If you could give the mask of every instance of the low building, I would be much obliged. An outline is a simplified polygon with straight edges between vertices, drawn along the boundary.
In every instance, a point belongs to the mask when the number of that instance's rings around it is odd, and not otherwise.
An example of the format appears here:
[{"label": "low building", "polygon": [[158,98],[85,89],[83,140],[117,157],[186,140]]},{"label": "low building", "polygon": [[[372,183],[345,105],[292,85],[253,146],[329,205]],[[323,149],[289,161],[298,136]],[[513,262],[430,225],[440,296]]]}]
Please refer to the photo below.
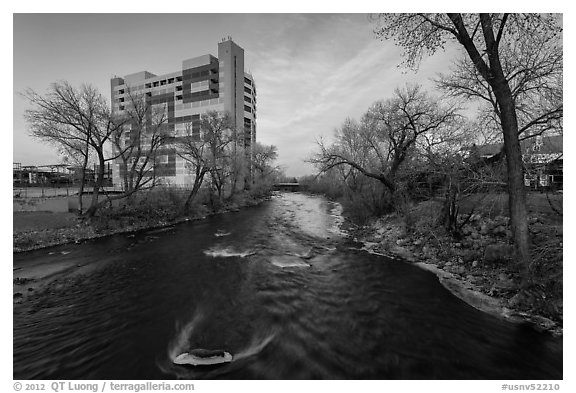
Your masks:
[{"label": "low building", "polygon": [[[551,188],[556,189],[563,189],[563,135],[550,135],[548,136],[537,136],[521,141],[521,147],[523,156],[525,185],[533,189]],[[499,153],[502,149],[503,145],[499,143],[477,146],[477,153],[480,158],[487,159]]]},{"label": "low building", "polygon": [[525,170],[525,185],[535,189],[546,188],[563,189],[563,139],[562,135],[553,136],[543,137],[539,136],[526,140],[521,143]]}]

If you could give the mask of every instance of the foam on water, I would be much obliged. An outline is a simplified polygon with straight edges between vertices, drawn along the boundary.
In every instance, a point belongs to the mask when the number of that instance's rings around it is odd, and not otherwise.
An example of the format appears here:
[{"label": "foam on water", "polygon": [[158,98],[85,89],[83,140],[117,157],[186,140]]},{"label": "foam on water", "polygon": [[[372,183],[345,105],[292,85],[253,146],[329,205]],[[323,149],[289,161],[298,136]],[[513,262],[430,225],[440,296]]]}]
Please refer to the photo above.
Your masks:
[{"label": "foam on water", "polygon": [[256,254],[256,251],[250,249],[243,251],[239,251],[231,247],[214,247],[203,251],[205,255],[216,258],[218,257],[223,258],[237,257],[242,258]]},{"label": "foam on water", "polygon": [[237,361],[245,358],[253,356],[261,352],[275,337],[276,333],[275,332],[266,336],[253,338],[249,345],[244,349],[233,355],[233,361]]},{"label": "foam on water", "polygon": [[[175,375],[180,378],[188,379],[197,377],[202,375],[206,372],[210,373],[213,369],[194,368],[184,367],[174,362],[175,360],[191,350],[190,344],[194,336],[201,333],[198,329],[199,325],[204,321],[206,315],[202,310],[198,310],[191,320],[182,325],[177,324],[175,337],[169,344],[167,350],[167,359],[158,359],[156,363],[159,368],[165,373]],[[256,355],[262,351],[277,335],[277,331],[268,331],[266,332],[258,332],[247,338],[248,344],[234,353],[225,352],[231,359],[226,358],[223,367],[227,363],[233,363]]]},{"label": "foam on water", "polygon": [[303,261],[300,257],[288,255],[284,255],[280,256],[271,256],[270,262],[274,265],[278,267],[284,268],[297,267],[310,267],[311,265]]},{"label": "foam on water", "polygon": [[214,235],[217,237],[221,237],[230,235],[231,233],[232,232],[227,232],[223,230],[218,230]]},{"label": "foam on water", "polygon": [[177,333],[174,339],[170,343],[168,349],[168,357],[172,362],[179,355],[189,350],[189,340],[192,334],[198,325],[204,317],[203,311],[198,311],[191,320],[186,323],[181,327],[178,322],[176,327]]}]

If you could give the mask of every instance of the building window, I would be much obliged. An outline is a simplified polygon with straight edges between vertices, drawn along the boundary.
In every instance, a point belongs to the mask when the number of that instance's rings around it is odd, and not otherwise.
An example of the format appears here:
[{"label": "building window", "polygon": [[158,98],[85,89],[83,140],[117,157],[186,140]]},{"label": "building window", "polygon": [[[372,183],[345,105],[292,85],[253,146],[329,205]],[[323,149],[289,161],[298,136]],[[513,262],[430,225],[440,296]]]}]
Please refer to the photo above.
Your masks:
[{"label": "building window", "polygon": [[248,87],[244,87],[244,91],[249,94],[253,93],[252,92],[252,90]]},{"label": "building window", "polygon": [[252,102],[251,98],[246,96],[244,96],[244,101],[250,103]]},{"label": "building window", "polygon": [[244,106],[244,110],[251,113],[252,111],[252,110],[249,106],[245,105]]},{"label": "building window", "polygon": [[252,85],[252,81],[249,79],[245,77],[244,79],[245,83],[249,84],[247,85]]}]

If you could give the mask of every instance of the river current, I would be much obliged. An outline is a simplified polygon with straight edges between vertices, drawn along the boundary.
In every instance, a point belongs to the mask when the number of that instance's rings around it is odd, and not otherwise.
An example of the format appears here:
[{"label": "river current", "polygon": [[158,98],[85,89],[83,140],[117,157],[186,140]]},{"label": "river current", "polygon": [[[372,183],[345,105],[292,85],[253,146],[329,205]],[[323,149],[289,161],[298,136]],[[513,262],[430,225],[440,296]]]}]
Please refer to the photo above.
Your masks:
[{"label": "river current", "polygon": [[[448,292],[433,274],[408,263],[366,253],[340,232],[341,208],[323,198],[296,193],[282,193],[259,206],[159,230],[113,236],[76,245],[68,245],[14,255],[14,265],[62,263],[99,265],[98,270],[57,279],[14,307],[13,344],[14,379],[356,379],[562,379],[562,339],[478,311]],[[233,354],[233,362],[206,368],[173,364],[174,357],[193,348],[222,349]]]}]

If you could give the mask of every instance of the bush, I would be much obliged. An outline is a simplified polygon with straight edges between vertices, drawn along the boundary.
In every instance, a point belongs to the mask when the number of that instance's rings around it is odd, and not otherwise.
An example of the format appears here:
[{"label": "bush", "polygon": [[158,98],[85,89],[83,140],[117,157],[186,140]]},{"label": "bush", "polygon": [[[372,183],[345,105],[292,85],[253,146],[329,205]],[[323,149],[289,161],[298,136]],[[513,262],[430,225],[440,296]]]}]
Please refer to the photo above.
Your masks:
[{"label": "bush", "polygon": [[364,224],[372,219],[391,212],[394,210],[394,206],[389,194],[377,189],[369,189],[360,194],[350,193],[339,199],[339,202],[343,205],[344,213],[349,219],[358,224]]},{"label": "bush", "polygon": [[442,210],[442,202],[437,200],[428,200],[414,205],[409,208],[406,213],[410,218],[409,219],[414,230],[419,233],[427,233],[442,226],[438,223],[441,222]]}]

